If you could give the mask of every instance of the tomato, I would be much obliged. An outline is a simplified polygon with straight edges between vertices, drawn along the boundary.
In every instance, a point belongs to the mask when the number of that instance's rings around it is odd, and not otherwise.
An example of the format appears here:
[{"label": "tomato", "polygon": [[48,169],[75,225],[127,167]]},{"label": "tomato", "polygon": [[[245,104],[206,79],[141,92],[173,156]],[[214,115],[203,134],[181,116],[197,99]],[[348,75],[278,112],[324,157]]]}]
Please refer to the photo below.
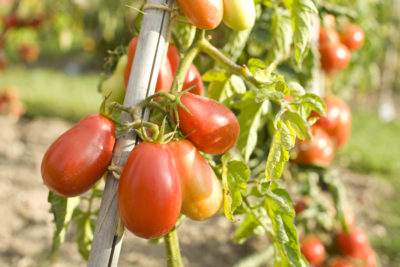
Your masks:
[{"label": "tomato", "polygon": [[362,258],[365,252],[369,247],[368,237],[367,236],[363,230],[357,228],[353,228],[349,234],[343,231],[339,233],[336,239],[336,242],[340,251],[344,254],[354,258]]},{"label": "tomato", "polygon": [[235,30],[239,31],[244,30],[250,28],[254,25],[255,21],[256,14],[255,9],[255,5],[253,1],[245,0],[223,0],[223,22],[229,27]]},{"label": "tomato", "polygon": [[369,246],[364,252],[362,256],[362,259],[364,262],[365,267],[375,267],[377,266],[376,261],[376,255],[375,251],[371,248]]},{"label": "tomato", "polygon": [[192,24],[198,28],[206,30],[213,29],[219,25],[222,20],[223,14],[223,0],[177,0],[177,1],[185,16]]},{"label": "tomato", "polygon": [[43,158],[41,166],[41,171],[44,182],[50,190],[62,196],[69,197],[80,195],[92,187],[101,177],[107,169],[112,157],[112,153],[115,141],[115,126],[113,122],[102,115],[96,114],[85,117],[72,128],[59,137],[48,149]]},{"label": "tomato", "polygon": [[326,97],[324,99],[326,106],[326,116],[322,117],[318,114],[313,112],[310,116],[313,117],[319,117],[319,120],[315,124],[317,125],[327,132],[327,133],[334,141],[335,145],[339,148],[343,147],[347,143],[350,136],[351,130],[351,124],[352,120],[350,108],[348,106],[344,101],[339,98],[332,96]]},{"label": "tomato", "polygon": [[294,209],[296,214],[300,214],[303,210],[307,208],[307,206],[304,200],[305,199],[300,198],[295,201]]},{"label": "tomato", "polygon": [[333,71],[343,69],[349,65],[350,59],[350,52],[346,46],[340,43],[327,42],[323,44],[323,45],[319,47],[320,57],[321,66],[323,70],[329,73]]},{"label": "tomato", "polygon": [[125,166],[121,174],[118,189],[118,208],[120,217],[127,229],[137,236],[148,239],[161,237],[168,233],[176,223],[180,213],[182,202],[181,188],[178,175],[174,165],[171,154],[166,145],[142,142],[131,151]]},{"label": "tomato", "polygon": [[203,220],[209,218],[217,213],[221,207],[223,198],[221,186],[215,174],[207,162],[190,141],[186,140],[168,142],[168,147],[171,151],[181,184],[182,192],[182,208],[181,212],[193,220]]},{"label": "tomato", "polygon": [[330,14],[326,14],[323,18],[324,22],[324,24],[326,27],[333,28],[336,24],[336,19],[334,15]]},{"label": "tomato", "polygon": [[313,125],[311,128],[312,135],[312,139],[298,140],[295,149],[298,155],[292,160],[295,162],[304,165],[318,165],[324,167],[328,166],[332,160],[334,155],[334,147],[332,142],[327,134],[324,130],[317,126]]},{"label": "tomato", "polygon": [[322,242],[316,237],[312,236],[308,236],[300,242],[301,248],[301,252],[308,261],[310,263],[314,265],[319,265],[324,260],[326,253],[326,252],[325,248]]},{"label": "tomato", "polygon": [[329,267],[355,267],[354,265],[350,263],[345,259],[341,257],[336,257],[330,262]]},{"label": "tomato", "polygon": [[185,93],[181,98],[182,104],[187,108],[189,112],[178,106],[179,122],[179,126],[181,130],[196,147],[204,152],[215,155],[224,153],[234,146],[238,138],[240,129],[239,123],[236,117],[232,111],[223,105],[216,101],[205,97],[195,95],[191,93]]},{"label": "tomato", "polygon": [[[198,70],[194,64],[191,64],[187,72],[183,86],[183,90],[185,90],[191,88],[193,88],[188,91],[192,93],[203,96],[204,94],[204,87],[203,82],[201,78],[201,75]],[[170,45],[168,49],[168,53],[167,54],[172,70],[173,74],[175,75],[179,65],[180,59],[178,52],[178,51],[175,45]]]},{"label": "tomato", "polygon": [[20,44],[18,48],[19,55],[22,61],[27,64],[31,63],[37,60],[37,59],[39,55],[40,51],[39,47],[34,44]]},{"label": "tomato", "polygon": [[[170,89],[173,81],[174,76],[172,70],[171,66],[169,62],[170,61],[165,58],[164,58],[161,63],[160,70],[158,76],[155,92],[164,91],[169,92]],[[139,38],[135,37],[130,41],[128,48],[128,60],[125,69],[124,73],[124,77],[125,89],[127,88],[129,80],[131,70],[135,55],[136,47],[137,47],[138,39]]]},{"label": "tomato", "polygon": [[106,103],[117,102],[123,104],[124,99],[125,95],[124,76],[124,71],[126,67],[128,59],[126,55],[121,56],[113,73],[109,78],[102,83],[101,89],[103,98],[107,98]]},{"label": "tomato", "polygon": [[326,43],[338,43],[340,40],[339,34],[333,29],[326,29],[322,27],[320,27],[319,32],[319,46],[321,46],[325,44]]},{"label": "tomato", "polygon": [[345,27],[345,28],[343,32],[341,32],[340,37],[341,42],[351,51],[355,51],[361,48],[365,39],[363,30],[357,25],[355,24],[350,24]]}]

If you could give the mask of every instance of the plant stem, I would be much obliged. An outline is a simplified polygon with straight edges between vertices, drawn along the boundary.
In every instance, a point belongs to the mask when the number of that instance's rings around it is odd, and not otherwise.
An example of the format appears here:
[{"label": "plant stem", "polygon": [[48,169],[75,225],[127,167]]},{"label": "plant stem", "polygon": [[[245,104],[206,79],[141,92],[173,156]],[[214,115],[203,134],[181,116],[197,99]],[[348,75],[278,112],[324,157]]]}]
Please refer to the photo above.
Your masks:
[{"label": "plant stem", "polygon": [[206,31],[197,29],[195,37],[193,42],[189,49],[187,51],[184,57],[180,61],[178,67],[172,86],[171,93],[176,93],[181,91],[183,86],[184,81],[188,70],[190,66],[194,59],[200,51],[199,45],[205,37],[205,32]]},{"label": "plant stem", "polygon": [[207,40],[203,38],[200,43],[200,49],[211,57],[219,63],[225,68],[229,69],[232,72],[236,74],[241,76],[251,83],[255,85],[257,87],[261,86],[261,83],[256,80],[252,75],[246,66],[242,66],[238,65],[222,53]]},{"label": "plant stem", "polygon": [[167,267],[183,267],[179,246],[179,243],[177,231],[175,227],[168,233],[168,234],[164,236],[166,250],[167,262]]}]

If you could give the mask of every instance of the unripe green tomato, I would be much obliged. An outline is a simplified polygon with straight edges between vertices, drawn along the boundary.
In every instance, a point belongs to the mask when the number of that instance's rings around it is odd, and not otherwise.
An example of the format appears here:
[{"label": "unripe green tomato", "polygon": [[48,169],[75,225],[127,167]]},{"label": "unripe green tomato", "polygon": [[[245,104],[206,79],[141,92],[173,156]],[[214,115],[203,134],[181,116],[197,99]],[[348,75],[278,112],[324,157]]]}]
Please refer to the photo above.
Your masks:
[{"label": "unripe green tomato", "polygon": [[256,14],[255,7],[253,0],[223,0],[224,6],[223,22],[229,27],[233,29],[238,31],[245,30],[252,27],[254,25],[255,19]]},{"label": "unripe green tomato", "polygon": [[122,55],[118,61],[116,68],[113,73],[107,80],[103,82],[102,87],[102,94],[103,98],[104,98],[108,97],[106,101],[106,105],[112,102],[117,102],[121,104],[123,103],[125,95],[124,74],[126,64],[128,59],[127,55]]}]

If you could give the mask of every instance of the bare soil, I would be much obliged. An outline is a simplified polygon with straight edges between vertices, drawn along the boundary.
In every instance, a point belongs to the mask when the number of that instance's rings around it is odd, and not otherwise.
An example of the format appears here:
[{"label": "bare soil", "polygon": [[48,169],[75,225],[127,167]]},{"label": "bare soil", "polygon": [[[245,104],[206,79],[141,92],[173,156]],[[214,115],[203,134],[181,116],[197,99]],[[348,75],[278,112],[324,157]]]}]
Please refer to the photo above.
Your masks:
[{"label": "bare soil", "polygon": [[[50,250],[53,230],[52,217],[48,212],[50,206],[47,202],[48,189],[43,185],[40,173],[40,163],[43,155],[48,146],[62,133],[71,127],[70,123],[57,119],[42,118],[31,120],[17,120],[12,117],[0,116],[0,248],[0,266],[26,267],[37,266],[52,266],[56,267],[77,266],[85,266],[86,263],[77,252],[77,247],[69,234],[66,241],[62,246],[56,260],[48,261],[48,255]],[[222,216],[217,216],[204,222],[196,222],[189,220],[185,220],[179,230],[180,244],[185,266],[199,267],[204,266],[232,266],[240,259],[266,247],[268,243],[265,237],[254,238],[244,245],[237,245],[232,242],[232,234],[235,226]],[[127,233],[124,242],[119,266],[165,266],[164,244],[150,244],[146,241]],[[358,191],[350,201],[355,205],[371,207],[375,205],[374,196],[383,194],[388,195],[392,194],[390,187],[374,178],[345,171],[343,179],[350,190]],[[357,210],[366,210],[356,214],[361,227],[385,236],[385,229],[381,226],[374,224],[376,214],[373,213],[374,208],[365,209],[353,207]]]}]

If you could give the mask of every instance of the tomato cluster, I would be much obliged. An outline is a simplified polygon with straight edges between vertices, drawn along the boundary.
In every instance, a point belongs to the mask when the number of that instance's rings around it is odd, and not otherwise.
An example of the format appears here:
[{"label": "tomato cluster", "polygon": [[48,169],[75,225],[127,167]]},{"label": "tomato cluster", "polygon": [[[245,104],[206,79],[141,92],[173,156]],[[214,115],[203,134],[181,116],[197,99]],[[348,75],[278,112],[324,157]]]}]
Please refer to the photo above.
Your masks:
[{"label": "tomato cluster", "polygon": [[326,28],[320,26],[319,39],[319,47],[321,68],[329,75],[333,75],[337,71],[346,68],[350,62],[350,51],[355,51],[361,48],[364,41],[364,35],[362,29],[358,25],[350,23],[344,27],[340,34],[335,30],[335,19],[333,16],[329,15],[325,21]]},{"label": "tomato cluster", "polygon": [[250,28],[254,25],[256,13],[255,10],[255,5],[253,1],[243,0],[177,0],[185,16],[192,24],[198,28],[207,30],[208,29],[214,29],[223,21],[225,25],[235,30],[240,31]]},{"label": "tomato cluster", "polygon": [[326,116],[323,117],[317,113],[313,112],[311,113],[310,117],[314,117],[318,118],[315,124],[311,126],[312,139],[299,140],[296,145],[297,156],[293,161],[303,165],[318,165],[323,167],[327,167],[333,159],[335,148],[342,148],[347,142],[350,136],[351,128],[351,112],[347,104],[339,98],[332,96],[324,98],[326,106]]}]

